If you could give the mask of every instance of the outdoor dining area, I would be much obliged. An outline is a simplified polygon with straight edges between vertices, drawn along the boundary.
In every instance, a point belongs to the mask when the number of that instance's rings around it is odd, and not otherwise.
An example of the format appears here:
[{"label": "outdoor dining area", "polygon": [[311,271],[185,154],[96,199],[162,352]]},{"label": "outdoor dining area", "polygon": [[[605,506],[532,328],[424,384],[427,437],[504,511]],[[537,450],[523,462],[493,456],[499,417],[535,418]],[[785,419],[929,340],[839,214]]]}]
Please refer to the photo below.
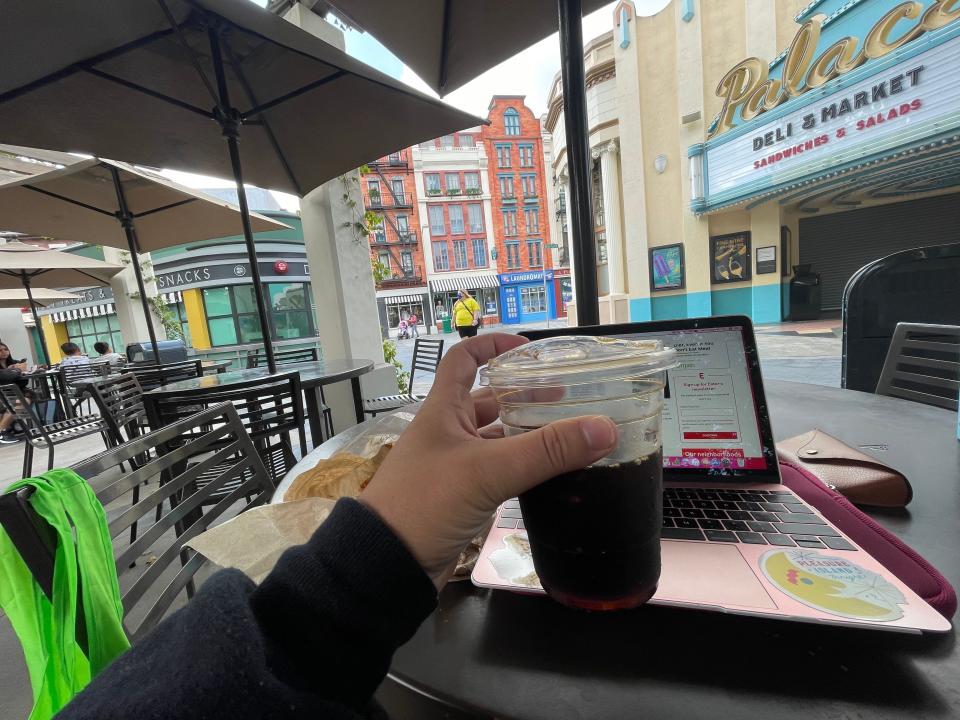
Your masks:
[{"label": "outdoor dining area", "polygon": [[[333,0],[328,4],[367,29],[443,95],[558,29],[561,36],[575,286],[579,326],[512,335],[486,332],[451,347],[429,337],[417,338],[409,371],[434,378],[430,395],[364,391],[384,358],[274,345],[266,293],[254,292],[260,343],[238,362],[201,359],[183,341],[162,338],[141,253],[242,232],[254,288],[262,287],[254,234],[282,225],[248,208],[245,183],[306,197],[388,152],[479,123],[468,114],[406,86],[248,0],[39,0],[3,10],[12,32],[0,54],[0,144],[83,155],[74,162],[0,183],[0,229],[18,234],[0,246],[0,307],[30,308],[43,355],[33,364],[0,342],[0,478],[0,527],[0,716],[14,718],[269,717],[445,719],[960,717],[960,657],[951,623],[960,579],[960,426],[957,419],[960,330],[895,322],[877,392],[763,380],[750,319],[726,316],[600,327],[580,17],[605,3],[578,0],[472,3]],[[47,336],[37,308],[76,297],[64,288],[103,287],[131,268],[140,342],[87,355],[74,343]],[[554,590],[541,539],[550,531],[556,574],[606,555],[581,575],[598,584],[632,566],[631,553],[653,552],[657,572],[643,592],[578,598]],[[741,439],[753,421],[756,441],[711,458],[669,452],[668,426],[692,407],[692,433],[706,440]],[[159,167],[232,178],[238,203],[231,204],[169,180]],[[654,542],[608,548],[601,543],[634,510]],[[123,250],[130,263],[109,262],[37,245],[41,239]],[[313,272],[340,274],[343,287],[371,281],[346,264]],[[329,219],[328,256],[336,259],[336,222]],[[575,488],[562,497],[544,497],[549,483]],[[725,338],[715,357],[704,349],[719,332]],[[776,558],[792,561],[777,585]],[[628,473],[628,489],[602,494]],[[347,107],[379,108],[377,114],[340,112]]]}]

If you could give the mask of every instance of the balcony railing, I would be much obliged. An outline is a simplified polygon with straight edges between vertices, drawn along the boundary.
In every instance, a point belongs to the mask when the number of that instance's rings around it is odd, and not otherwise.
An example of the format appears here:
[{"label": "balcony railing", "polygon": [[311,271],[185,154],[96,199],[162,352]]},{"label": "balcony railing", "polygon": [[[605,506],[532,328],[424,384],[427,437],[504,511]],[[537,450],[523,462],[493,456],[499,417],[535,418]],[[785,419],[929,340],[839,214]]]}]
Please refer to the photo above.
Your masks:
[{"label": "balcony railing", "polygon": [[408,230],[396,229],[396,237],[392,237],[379,230],[374,232],[372,244],[378,246],[403,245],[415,245],[418,241],[416,230]]},{"label": "balcony railing", "polygon": [[395,193],[389,192],[385,193],[376,193],[370,192],[368,196],[367,208],[372,209],[393,208],[410,207],[412,203],[412,197],[406,193]]},{"label": "balcony railing", "polygon": [[478,187],[469,187],[465,189],[464,193],[469,196],[478,196],[482,194],[482,189]]},{"label": "balcony railing", "polygon": [[381,289],[413,287],[423,285],[424,281],[424,276],[420,266],[415,266],[411,268],[393,268],[393,273],[391,277],[383,279],[380,284]]}]

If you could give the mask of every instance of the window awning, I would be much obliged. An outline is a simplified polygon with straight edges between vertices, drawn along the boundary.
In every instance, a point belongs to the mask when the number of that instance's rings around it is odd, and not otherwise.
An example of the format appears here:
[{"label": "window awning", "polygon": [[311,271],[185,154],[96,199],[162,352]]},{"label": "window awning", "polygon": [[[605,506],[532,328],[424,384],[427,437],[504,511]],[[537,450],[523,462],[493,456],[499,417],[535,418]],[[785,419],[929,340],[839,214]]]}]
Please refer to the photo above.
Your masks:
[{"label": "window awning", "polygon": [[109,315],[115,313],[115,307],[113,303],[106,303],[108,304],[98,305],[80,308],[69,309],[58,312],[51,313],[50,317],[53,322],[64,322],[68,320],[72,320]]},{"label": "window awning", "polygon": [[433,280],[429,281],[432,292],[450,292],[460,290],[468,290],[478,288],[495,288],[500,286],[499,278],[495,273],[475,276],[462,276]]},{"label": "window awning", "polygon": [[396,296],[390,296],[383,298],[386,304],[418,304],[423,302],[423,295],[398,295]]}]

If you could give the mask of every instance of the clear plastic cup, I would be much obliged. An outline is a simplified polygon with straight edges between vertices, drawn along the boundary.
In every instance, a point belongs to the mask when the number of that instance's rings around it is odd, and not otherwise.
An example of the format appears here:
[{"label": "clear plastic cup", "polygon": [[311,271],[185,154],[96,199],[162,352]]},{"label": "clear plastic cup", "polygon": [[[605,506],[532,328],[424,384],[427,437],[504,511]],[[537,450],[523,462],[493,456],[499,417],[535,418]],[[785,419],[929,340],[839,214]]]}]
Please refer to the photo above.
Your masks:
[{"label": "clear plastic cup", "polygon": [[647,601],[656,591],[660,573],[660,531],[662,520],[661,416],[666,370],[676,365],[676,352],[655,340],[634,341],[602,337],[560,336],[528,343],[491,360],[481,372],[481,384],[493,387],[506,436],[526,432],[560,419],[588,415],[606,415],[616,423],[620,438],[613,452],[585,469],[558,476],[519,496],[521,508],[539,581],[550,596],[566,605],[593,610],[610,610],[634,607]]}]

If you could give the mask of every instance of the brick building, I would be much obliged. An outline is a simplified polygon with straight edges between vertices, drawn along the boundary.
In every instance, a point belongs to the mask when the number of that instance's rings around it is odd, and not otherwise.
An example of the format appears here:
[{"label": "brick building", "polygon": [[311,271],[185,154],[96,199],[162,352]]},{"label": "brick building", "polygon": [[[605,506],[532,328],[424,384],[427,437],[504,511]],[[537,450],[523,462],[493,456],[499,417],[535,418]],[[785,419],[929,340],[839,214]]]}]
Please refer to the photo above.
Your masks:
[{"label": "brick building", "polygon": [[460,290],[469,290],[481,305],[484,325],[500,322],[497,269],[493,261],[493,233],[497,217],[491,213],[491,189],[488,177],[488,156],[479,128],[475,127],[421,143],[412,149],[422,235],[424,259],[432,301],[432,312],[450,312]]},{"label": "brick building", "polygon": [[415,313],[421,324],[429,321],[424,314],[428,304],[427,280],[423,251],[423,240],[419,233],[420,218],[411,149],[407,148],[396,152],[368,164],[370,171],[361,175],[361,187],[365,209],[372,212],[380,218],[379,224],[374,224],[370,235],[371,257],[382,265],[381,271],[387,274],[377,287],[377,301],[381,324],[388,331],[395,331],[400,321]]},{"label": "brick building", "polygon": [[552,257],[546,246],[551,243],[547,201],[549,189],[546,184],[541,122],[525,104],[523,96],[494,96],[489,106],[488,124],[480,130],[488,159],[488,178],[491,194],[491,209],[494,220],[493,229],[499,285],[500,318],[503,323],[532,322],[557,317],[556,299],[559,295],[552,267]]}]

